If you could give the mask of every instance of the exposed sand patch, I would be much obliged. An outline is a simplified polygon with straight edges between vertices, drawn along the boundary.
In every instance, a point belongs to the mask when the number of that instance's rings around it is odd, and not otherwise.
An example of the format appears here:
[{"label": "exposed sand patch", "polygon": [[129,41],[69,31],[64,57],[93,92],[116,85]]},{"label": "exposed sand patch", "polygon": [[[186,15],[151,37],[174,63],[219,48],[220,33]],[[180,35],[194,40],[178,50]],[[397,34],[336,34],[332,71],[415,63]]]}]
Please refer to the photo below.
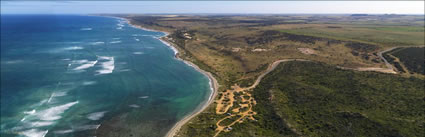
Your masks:
[{"label": "exposed sand patch", "polygon": [[[258,114],[252,110],[252,106],[256,104],[251,94],[247,92],[248,90],[252,89],[251,87],[245,88],[241,88],[237,85],[233,85],[231,90],[227,90],[226,95],[224,95],[218,100],[217,101],[216,113],[218,114],[222,114],[226,113],[228,116],[224,117],[224,118],[217,121],[216,125],[217,127],[215,136],[218,136],[220,132],[228,132],[232,130],[231,126],[232,126],[237,123],[242,123],[245,119],[255,120],[253,116],[253,115]],[[235,97],[241,99],[241,103],[236,108],[232,109],[233,114],[227,111],[233,106],[233,101],[235,101],[235,98],[234,93],[238,93],[242,95]],[[227,125],[223,125],[222,121],[238,116],[240,117],[236,119],[236,120]],[[225,102],[222,101],[225,100],[229,100]],[[247,99],[245,98],[248,97]]]},{"label": "exposed sand patch", "polygon": [[[248,87],[242,88],[237,85],[232,86],[231,89],[226,91],[217,101],[216,114],[227,114],[227,116],[222,119],[218,120],[216,124],[217,128],[216,129],[216,133],[214,137],[218,136],[222,132],[228,132],[232,130],[231,126],[237,123],[241,123],[245,120],[249,120],[256,121],[256,120],[253,116],[257,114],[256,112],[252,110],[252,107],[257,104],[257,103],[249,91],[257,86],[263,77],[276,68],[278,64],[282,62],[293,61],[307,61],[309,60],[297,59],[285,59],[283,60],[279,60],[272,63],[263,74],[260,75],[252,85]],[[234,109],[232,109],[232,113],[227,111],[235,104],[233,102],[239,97],[241,101],[238,106]],[[237,116],[240,117],[227,125],[223,125],[222,121],[232,118]],[[241,94],[235,98],[235,93]]]},{"label": "exposed sand patch", "polygon": [[260,49],[256,49],[250,50],[253,52],[261,52],[270,51],[270,49],[262,49],[258,48]]},{"label": "exposed sand patch", "polygon": [[308,48],[297,48],[300,52],[307,55],[314,54],[315,54],[315,50]]},{"label": "exposed sand patch", "polygon": [[378,72],[387,73],[397,74],[397,72],[392,69],[386,68],[380,68],[371,67],[367,68],[357,68],[352,70],[363,71],[374,71]]},{"label": "exposed sand patch", "polygon": [[239,52],[241,49],[242,48],[232,48],[232,52]]},{"label": "exposed sand patch", "polygon": [[184,37],[188,39],[192,39],[192,36],[188,33],[184,33]]}]

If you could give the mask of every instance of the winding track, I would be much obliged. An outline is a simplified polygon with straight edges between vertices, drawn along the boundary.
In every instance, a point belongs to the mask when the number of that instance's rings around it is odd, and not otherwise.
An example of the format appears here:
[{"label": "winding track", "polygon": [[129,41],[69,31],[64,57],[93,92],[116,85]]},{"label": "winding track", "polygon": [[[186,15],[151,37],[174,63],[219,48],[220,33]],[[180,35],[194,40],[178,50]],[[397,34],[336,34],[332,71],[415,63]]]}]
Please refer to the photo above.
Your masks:
[{"label": "winding track", "polygon": [[397,48],[402,48],[417,47],[425,47],[425,45],[422,45],[418,46],[402,46],[394,47],[378,52],[377,54],[384,62],[388,69],[389,69],[393,70],[393,66],[384,58],[382,54],[386,52],[387,52],[391,51]]},{"label": "winding track", "polygon": [[[251,86],[243,88],[240,88],[237,90],[242,91],[246,91],[254,88],[261,82],[262,78],[275,69],[279,64],[283,62],[296,61],[309,61],[311,60],[299,59],[283,59],[274,62],[270,65],[269,66],[264,73],[261,74]],[[399,47],[393,47],[379,52],[377,53],[378,55],[384,62],[387,67],[388,68],[379,68],[367,69],[361,70],[363,69],[357,69],[341,67],[339,68],[346,69],[361,71],[376,71],[386,73],[391,73],[395,71],[384,71],[387,70],[393,70],[393,66],[382,56],[383,53],[388,52],[397,48],[401,48]],[[214,136],[214,137],[219,136],[217,135],[225,129],[220,129]],[[405,47],[425,47],[423,46],[402,46]],[[218,127],[218,123],[227,118],[226,116],[224,119],[218,121],[217,124]],[[235,121],[230,125],[232,125],[239,121]]]},{"label": "winding track", "polygon": [[388,69],[393,69],[393,67],[382,55],[383,53],[388,52],[394,49],[398,48],[400,47],[393,47],[388,49],[387,49],[383,51],[377,53],[377,54],[384,62]]},{"label": "winding track", "polygon": [[[296,61],[309,61],[311,60],[297,59],[282,59],[284,60],[279,60],[274,62],[270,65],[268,67],[265,72],[258,76],[256,80],[251,86],[243,88],[239,88],[239,86],[235,85],[237,87],[233,90],[238,90],[235,92],[241,92],[246,93],[244,92],[254,88],[260,83],[263,77],[275,69],[279,64],[283,62]],[[244,115],[234,121],[230,124],[225,126],[220,126],[219,122],[220,123],[224,120],[236,115],[231,115],[224,118],[218,121],[217,122],[216,124],[218,128],[216,129],[216,133],[214,136],[214,137],[218,136],[221,132],[225,130],[225,127],[229,127],[237,123],[238,122],[240,123],[242,119],[246,117],[251,117],[249,118],[253,120],[255,119],[251,116],[256,114],[256,112],[253,112],[252,109],[252,105],[256,105],[251,103],[254,103],[250,101],[252,99],[248,99],[250,103],[248,103],[249,109],[249,110],[245,112],[241,112],[237,115],[242,115],[240,114]],[[223,114],[227,112],[229,108],[233,106],[233,104],[229,105],[231,106],[225,106],[228,108],[224,110]],[[251,98],[251,94],[247,95]],[[216,113],[219,112],[218,110]],[[249,113],[252,112],[252,114]],[[232,98],[231,101],[232,103]]]},{"label": "winding track", "polygon": [[299,59],[282,59],[284,60],[279,60],[274,62],[269,66],[265,72],[258,77],[254,83],[254,84],[249,87],[248,86],[245,90],[253,89],[254,88],[259,84],[263,77],[275,69],[279,64],[283,62],[294,61],[309,61],[311,60]]}]

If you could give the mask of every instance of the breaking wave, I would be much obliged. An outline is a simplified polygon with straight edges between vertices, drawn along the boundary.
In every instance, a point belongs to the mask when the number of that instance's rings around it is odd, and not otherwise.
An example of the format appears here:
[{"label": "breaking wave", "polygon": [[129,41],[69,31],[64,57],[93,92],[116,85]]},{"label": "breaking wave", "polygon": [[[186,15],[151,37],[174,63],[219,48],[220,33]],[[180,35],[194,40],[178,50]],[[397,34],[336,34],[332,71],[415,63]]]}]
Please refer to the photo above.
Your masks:
[{"label": "breaking wave", "polygon": [[41,130],[35,129],[31,129],[29,130],[28,130],[20,132],[20,134],[24,135],[28,137],[44,137],[48,132],[48,130]]},{"label": "breaking wave", "polygon": [[61,114],[66,110],[73,106],[73,105],[78,104],[78,101],[74,101],[76,102],[72,102],[61,105],[48,108],[37,113],[36,114],[39,119],[47,121],[57,120],[61,118]]},{"label": "breaking wave", "polygon": [[87,31],[92,30],[92,28],[82,28],[79,30]]},{"label": "breaking wave", "polygon": [[141,96],[138,98],[143,99],[145,99],[149,97],[150,96]]},{"label": "breaking wave", "polygon": [[98,41],[100,42],[93,42],[89,44],[91,45],[101,45],[106,43],[104,42]]},{"label": "breaking wave", "polygon": [[86,86],[89,85],[93,85],[97,83],[96,81],[84,81],[82,84]]},{"label": "breaking wave", "polygon": [[93,120],[98,120],[102,118],[105,114],[107,111],[101,111],[103,112],[98,112],[92,113],[87,116],[88,119]]},{"label": "breaking wave", "polygon": [[121,43],[121,41],[112,41],[108,43],[114,44],[117,43]]},{"label": "breaking wave", "polygon": [[[54,125],[56,122],[56,120],[59,120],[64,112],[76,104],[78,104],[78,101],[74,101],[76,102],[71,102],[64,104],[51,107],[45,109],[40,111],[36,111],[34,108],[32,111],[29,111],[23,112],[28,115],[24,117],[21,121],[22,125],[17,127],[12,128],[15,131],[20,131],[17,133],[28,137],[44,137],[48,132],[48,130],[41,130],[36,128],[40,127],[44,127]],[[58,94],[53,93],[50,98],[52,98],[52,96],[61,96],[65,95],[64,93],[60,92],[56,93]],[[44,100],[41,103],[47,102]]]},{"label": "breaking wave", "polygon": [[138,55],[145,54],[142,52],[133,52],[133,54]]},{"label": "breaking wave", "polygon": [[75,46],[71,47],[64,48],[64,50],[78,50],[85,49],[83,47]]},{"label": "breaking wave", "polygon": [[100,64],[101,64],[102,69],[95,71],[99,74],[105,74],[112,73],[115,67],[114,64],[115,60],[114,62],[114,57],[102,56],[98,56],[98,59],[102,61]]},{"label": "breaking wave", "polygon": [[131,104],[131,105],[128,106],[134,108],[139,108],[140,106],[135,104]]},{"label": "breaking wave", "polygon": [[92,61],[84,60],[80,60],[76,62],[83,65],[81,65],[77,67],[73,69],[75,70],[81,70],[89,68],[94,66],[98,61],[99,60]]}]

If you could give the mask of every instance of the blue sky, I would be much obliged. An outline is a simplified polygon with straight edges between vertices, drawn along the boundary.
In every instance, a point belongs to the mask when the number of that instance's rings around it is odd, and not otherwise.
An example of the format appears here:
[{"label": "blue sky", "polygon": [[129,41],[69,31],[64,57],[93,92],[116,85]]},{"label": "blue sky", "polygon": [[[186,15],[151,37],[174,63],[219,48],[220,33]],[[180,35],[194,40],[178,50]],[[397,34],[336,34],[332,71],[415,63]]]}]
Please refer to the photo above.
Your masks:
[{"label": "blue sky", "polygon": [[299,13],[304,13],[327,14],[325,13],[338,14],[365,13],[372,14],[389,14],[393,13],[398,14],[424,14],[424,1],[339,1],[256,1],[1,1],[1,14],[26,14],[30,13],[35,14],[85,14],[108,13],[280,13],[284,14]]}]

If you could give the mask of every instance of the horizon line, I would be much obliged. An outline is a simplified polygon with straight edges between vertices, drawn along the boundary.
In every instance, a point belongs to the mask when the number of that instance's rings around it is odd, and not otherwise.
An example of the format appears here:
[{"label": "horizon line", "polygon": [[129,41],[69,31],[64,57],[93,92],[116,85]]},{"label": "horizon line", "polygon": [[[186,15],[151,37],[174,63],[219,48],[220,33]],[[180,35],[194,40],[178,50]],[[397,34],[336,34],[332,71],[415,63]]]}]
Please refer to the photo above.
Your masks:
[{"label": "horizon line", "polygon": [[97,15],[101,14],[108,15],[106,14],[113,15],[163,15],[250,15],[300,15],[351,15],[355,14],[376,15],[425,15],[425,13],[1,13],[0,11],[0,15]]}]

